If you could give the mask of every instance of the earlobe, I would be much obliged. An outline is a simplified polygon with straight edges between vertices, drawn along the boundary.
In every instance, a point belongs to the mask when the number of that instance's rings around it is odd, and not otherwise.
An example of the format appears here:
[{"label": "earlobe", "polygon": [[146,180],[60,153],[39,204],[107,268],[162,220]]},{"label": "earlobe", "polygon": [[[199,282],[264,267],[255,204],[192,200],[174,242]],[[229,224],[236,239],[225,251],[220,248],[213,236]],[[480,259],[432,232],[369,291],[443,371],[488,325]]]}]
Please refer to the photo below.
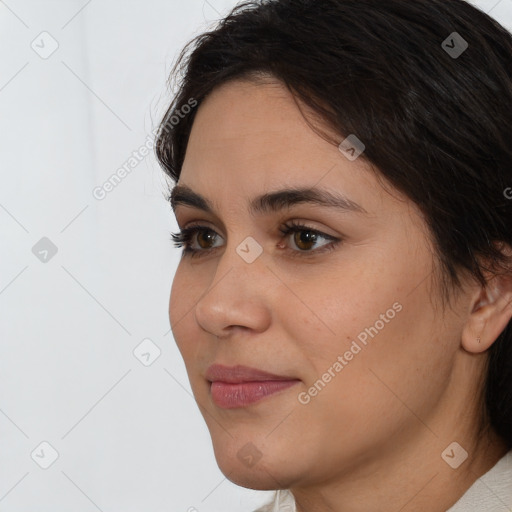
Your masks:
[{"label": "earlobe", "polygon": [[476,319],[472,314],[472,319],[469,319],[462,332],[461,342],[464,349],[471,353],[480,353],[485,351],[492,345],[493,341],[488,335],[485,328],[486,324],[484,315]]},{"label": "earlobe", "polygon": [[485,288],[481,288],[466,324],[463,329],[461,342],[464,349],[472,353],[480,353],[485,351],[490,348],[511,320],[512,316],[512,276],[497,275],[490,280]]}]

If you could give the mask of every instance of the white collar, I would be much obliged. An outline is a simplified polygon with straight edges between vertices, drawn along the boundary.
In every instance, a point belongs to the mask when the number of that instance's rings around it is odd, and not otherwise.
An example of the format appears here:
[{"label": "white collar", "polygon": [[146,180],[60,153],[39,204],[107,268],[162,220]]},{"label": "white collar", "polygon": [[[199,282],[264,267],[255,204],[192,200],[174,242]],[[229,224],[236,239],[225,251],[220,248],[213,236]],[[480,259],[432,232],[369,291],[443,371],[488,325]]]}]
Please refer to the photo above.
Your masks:
[{"label": "white collar", "polygon": [[509,512],[512,508],[512,450],[510,450],[486,473],[476,480],[461,498],[449,509],[445,512]]}]

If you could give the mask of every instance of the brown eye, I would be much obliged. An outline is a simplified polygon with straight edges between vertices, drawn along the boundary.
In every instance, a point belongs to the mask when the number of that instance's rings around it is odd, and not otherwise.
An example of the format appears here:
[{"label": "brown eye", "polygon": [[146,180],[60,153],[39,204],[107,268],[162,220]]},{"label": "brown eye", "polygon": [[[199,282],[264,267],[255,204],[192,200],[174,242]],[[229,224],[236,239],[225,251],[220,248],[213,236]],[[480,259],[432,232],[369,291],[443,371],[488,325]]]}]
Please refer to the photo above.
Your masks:
[{"label": "brown eye", "polygon": [[[295,223],[283,224],[279,229],[284,238],[292,239],[296,249],[289,247],[285,249],[287,254],[292,257],[296,256],[305,257],[312,255],[319,254],[334,249],[342,240],[307,226]],[[222,237],[211,228],[204,226],[193,226],[183,229],[177,233],[171,234],[171,238],[177,248],[184,246],[183,252],[183,256],[188,256],[196,258],[209,254],[220,246],[215,244],[222,241]],[[285,248],[286,244],[281,244],[277,247]],[[317,245],[321,240],[325,241],[321,245]]]},{"label": "brown eye", "polygon": [[296,231],[294,234],[294,241],[297,247],[302,250],[309,250],[314,247],[314,246],[317,241],[317,234],[312,231],[303,230],[301,231]]},{"label": "brown eye", "polygon": [[197,238],[196,238],[199,245],[202,249],[208,249],[210,248],[209,243],[213,243],[215,240],[216,234],[212,231],[203,230],[203,231],[198,232]]},{"label": "brown eye", "polygon": [[[334,248],[342,240],[300,223],[295,222],[291,222],[282,225],[279,229],[284,238],[289,238],[292,246],[295,245],[297,249],[289,248],[287,253],[291,256],[299,255],[304,256],[318,254]],[[324,243],[319,244],[323,239]]]}]

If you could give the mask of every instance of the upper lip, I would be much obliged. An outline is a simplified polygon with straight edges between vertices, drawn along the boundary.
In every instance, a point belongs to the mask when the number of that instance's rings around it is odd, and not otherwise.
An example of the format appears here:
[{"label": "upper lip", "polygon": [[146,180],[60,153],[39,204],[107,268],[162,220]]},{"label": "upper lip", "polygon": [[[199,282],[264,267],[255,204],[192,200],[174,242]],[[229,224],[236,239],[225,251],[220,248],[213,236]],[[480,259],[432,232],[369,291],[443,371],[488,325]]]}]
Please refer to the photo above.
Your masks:
[{"label": "upper lip", "polygon": [[290,380],[298,380],[296,379],[285,376],[273,374],[257,369],[241,365],[233,366],[231,367],[218,364],[213,364],[208,368],[205,376],[207,380],[212,382],[219,381],[229,383],[235,383],[263,381]]}]

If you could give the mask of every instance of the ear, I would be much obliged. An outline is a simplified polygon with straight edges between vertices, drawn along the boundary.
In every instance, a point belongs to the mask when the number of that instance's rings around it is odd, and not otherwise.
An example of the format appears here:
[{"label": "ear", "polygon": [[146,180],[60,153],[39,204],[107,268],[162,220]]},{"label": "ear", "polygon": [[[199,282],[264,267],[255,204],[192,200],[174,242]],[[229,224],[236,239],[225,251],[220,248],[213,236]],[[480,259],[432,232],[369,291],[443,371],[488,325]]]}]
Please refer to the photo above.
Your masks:
[{"label": "ear", "polygon": [[467,352],[476,353],[484,352],[494,343],[512,318],[512,273],[507,275],[495,275],[487,281],[487,286],[477,288],[472,301],[470,314],[462,332],[462,345]]}]

